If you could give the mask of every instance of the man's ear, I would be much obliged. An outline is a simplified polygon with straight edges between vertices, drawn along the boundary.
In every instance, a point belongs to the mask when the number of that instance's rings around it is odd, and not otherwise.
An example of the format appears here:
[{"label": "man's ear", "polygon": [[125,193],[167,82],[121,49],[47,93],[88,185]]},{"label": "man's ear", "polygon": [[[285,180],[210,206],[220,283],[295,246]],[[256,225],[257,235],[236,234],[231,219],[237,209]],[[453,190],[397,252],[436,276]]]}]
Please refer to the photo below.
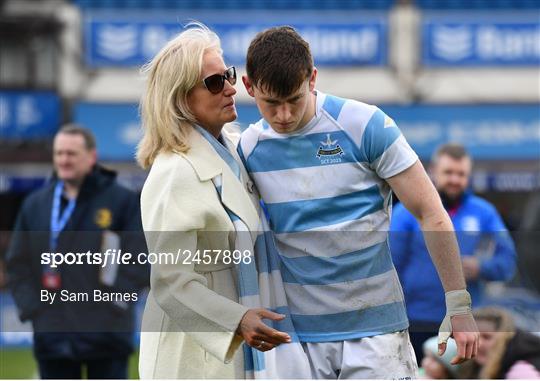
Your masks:
[{"label": "man's ear", "polygon": [[310,92],[314,91],[316,82],[317,74],[317,68],[315,67],[314,66],[313,71],[309,80],[309,90]]},{"label": "man's ear", "polygon": [[93,148],[95,149],[92,149],[91,154],[91,159],[93,163],[94,166],[97,162],[97,149]]},{"label": "man's ear", "polygon": [[436,163],[432,162],[428,164],[426,168],[426,172],[431,179],[433,180],[435,175],[436,169]]},{"label": "man's ear", "polygon": [[245,76],[242,76],[242,80],[248,94],[252,97],[254,97],[254,90],[251,81],[247,75],[243,75]]}]

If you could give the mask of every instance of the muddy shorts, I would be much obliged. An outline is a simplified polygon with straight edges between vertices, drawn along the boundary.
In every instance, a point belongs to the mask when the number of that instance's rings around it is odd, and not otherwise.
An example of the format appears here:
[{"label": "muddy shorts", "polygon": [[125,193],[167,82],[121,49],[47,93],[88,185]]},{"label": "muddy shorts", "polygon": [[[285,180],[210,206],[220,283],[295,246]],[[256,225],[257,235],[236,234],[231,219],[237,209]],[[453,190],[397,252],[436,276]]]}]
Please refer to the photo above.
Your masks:
[{"label": "muddy shorts", "polygon": [[409,339],[408,330],[358,339],[333,342],[311,343],[301,343],[309,359],[313,379],[386,379],[405,380],[418,378],[418,369],[414,352]]}]

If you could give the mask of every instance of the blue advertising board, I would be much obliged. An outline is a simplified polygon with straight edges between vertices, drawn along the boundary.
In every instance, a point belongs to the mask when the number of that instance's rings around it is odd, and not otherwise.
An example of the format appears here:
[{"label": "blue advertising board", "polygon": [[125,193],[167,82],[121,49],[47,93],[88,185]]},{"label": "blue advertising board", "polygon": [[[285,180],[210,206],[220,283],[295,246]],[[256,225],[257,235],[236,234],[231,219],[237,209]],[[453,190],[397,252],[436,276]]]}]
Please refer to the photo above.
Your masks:
[{"label": "blue advertising board", "polygon": [[538,66],[540,62],[540,18],[533,12],[528,14],[512,13],[503,16],[499,13],[482,13],[474,16],[470,13],[454,12],[442,14],[425,14],[422,23],[422,63],[426,66]]},{"label": "blue advertising board", "polygon": [[57,94],[52,92],[7,91],[2,90],[0,93],[0,139],[26,139],[49,138],[56,132],[59,126],[61,118],[61,105],[60,100]]},{"label": "blue advertising board", "polygon": [[[448,142],[458,142],[463,144],[475,160],[505,160],[540,161],[540,104],[528,105],[452,105],[440,106],[426,105],[398,106],[394,105],[382,106],[380,108],[394,119],[413,148],[422,160],[429,160],[434,150],[438,145]],[[106,104],[81,102],[74,106],[74,121],[91,129],[96,134],[99,161],[134,162],[136,146],[142,135],[137,104]],[[480,191],[490,190],[497,191],[528,191],[540,189],[540,173],[527,170],[521,172],[500,170],[483,173],[476,171],[473,176],[472,183],[474,189]],[[45,177],[8,174],[0,174],[0,192],[27,192],[42,185],[49,174],[47,170]],[[260,119],[260,113],[254,104],[237,104],[238,122],[244,130],[250,123]],[[120,173],[119,181],[133,189],[140,189],[144,181],[144,173]]]},{"label": "blue advertising board", "polygon": [[294,26],[303,37],[309,42],[317,65],[343,66],[360,65],[385,65],[387,60],[387,15],[382,13],[369,14],[354,12],[331,12],[311,18],[304,13],[284,12],[278,17],[256,11],[250,15],[243,13],[240,18],[237,14],[212,16],[212,13],[204,13],[197,17],[193,15],[147,15],[141,18],[135,15],[115,16],[105,15],[95,12],[87,14],[85,22],[85,39],[86,63],[90,66],[139,66],[150,60],[166,43],[170,39],[182,30],[182,20],[198,19],[204,22],[220,36],[225,62],[232,65],[242,65],[251,39],[259,32],[271,26],[288,24]]},{"label": "blue advertising board", "polygon": [[[133,161],[135,157],[136,146],[142,135],[139,114],[137,105],[129,103],[119,104],[80,102],[74,106],[74,121],[92,130],[96,137],[98,156],[100,160],[109,161]],[[251,122],[260,118],[258,110],[255,106],[237,105],[237,111],[239,115],[238,122],[245,127]]]},{"label": "blue advertising board", "polygon": [[[489,160],[540,160],[540,104],[530,105],[444,105],[380,106],[383,110],[393,118],[401,129],[411,145],[422,159],[429,159],[435,147],[446,142],[458,142],[464,144],[474,159]],[[141,135],[137,104],[102,104],[81,102],[75,106],[75,121],[92,129],[96,135],[100,159],[105,160],[130,161],[134,159],[136,145]],[[238,122],[245,128],[250,123],[258,120],[260,115],[255,105],[249,104],[239,104],[237,110],[239,115]]]},{"label": "blue advertising board", "polygon": [[42,186],[48,179],[40,175],[36,175],[26,176],[22,175],[18,176],[11,173],[0,173],[0,193],[8,192],[21,193],[27,193]]},{"label": "blue advertising board", "polygon": [[394,119],[413,148],[422,159],[429,159],[436,147],[441,144],[448,142],[455,142],[463,144],[468,150],[474,159],[487,160],[540,160],[540,104],[532,105],[471,105],[433,106],[429,105],[417,106],[390,106],[381,108]]},{"label": "blue advertising board", "polygon": [[134,160],[135,154],[135,148],[142,135],[138,113],[138,106],[135,104],[120,104],[90,103],[82,102],[75,105],[74,110],[74,121],[92,130],[96,138],[98,156],[100,160],[111,161],[130,161]]}]

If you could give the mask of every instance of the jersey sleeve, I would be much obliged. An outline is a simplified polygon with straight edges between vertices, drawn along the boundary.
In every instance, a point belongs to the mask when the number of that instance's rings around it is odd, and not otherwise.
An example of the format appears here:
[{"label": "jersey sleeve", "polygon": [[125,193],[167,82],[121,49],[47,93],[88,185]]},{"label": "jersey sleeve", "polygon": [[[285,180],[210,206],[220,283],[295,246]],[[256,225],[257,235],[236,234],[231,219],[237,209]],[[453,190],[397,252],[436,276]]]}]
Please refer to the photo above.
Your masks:
[{"label": "jersey sleeve", "polygon": [[255,124],[251,124],[246,130],[242,132],[237,148],[237,152],[245,167],[248,173],[252,173],[253,171],[249,164],[249,157],[253,152],[258,142],[259,138],[259,129],[261,122],[261,121]]},{"label": "jersey sleeve", "polygon": [[419,158],[410,146],[394,121],[378,108],[373,114],[366,127],[362,139],[361,146],[368,161],[372,169],[376,172],[378,176],[384,179],[391,177],[398,174],[413,165]]}]

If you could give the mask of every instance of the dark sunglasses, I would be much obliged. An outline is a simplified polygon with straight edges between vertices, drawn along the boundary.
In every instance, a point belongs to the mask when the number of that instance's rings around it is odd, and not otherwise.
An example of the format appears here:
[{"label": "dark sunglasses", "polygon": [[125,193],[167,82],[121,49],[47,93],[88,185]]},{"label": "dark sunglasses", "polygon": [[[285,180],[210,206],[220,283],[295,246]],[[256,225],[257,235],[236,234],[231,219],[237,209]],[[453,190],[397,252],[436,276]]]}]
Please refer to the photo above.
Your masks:
[{"label": "dark sunglasses", "polygon": [[216,94],[220,93],[223,89],[225,80],[227,80],[233,87],[236,83],[237,78],[236,74],[236,70],[234,66],[230,66],[223,74],[217,74],[211,75],[204,79],[203,82],[205,86],[211,93]]}]

